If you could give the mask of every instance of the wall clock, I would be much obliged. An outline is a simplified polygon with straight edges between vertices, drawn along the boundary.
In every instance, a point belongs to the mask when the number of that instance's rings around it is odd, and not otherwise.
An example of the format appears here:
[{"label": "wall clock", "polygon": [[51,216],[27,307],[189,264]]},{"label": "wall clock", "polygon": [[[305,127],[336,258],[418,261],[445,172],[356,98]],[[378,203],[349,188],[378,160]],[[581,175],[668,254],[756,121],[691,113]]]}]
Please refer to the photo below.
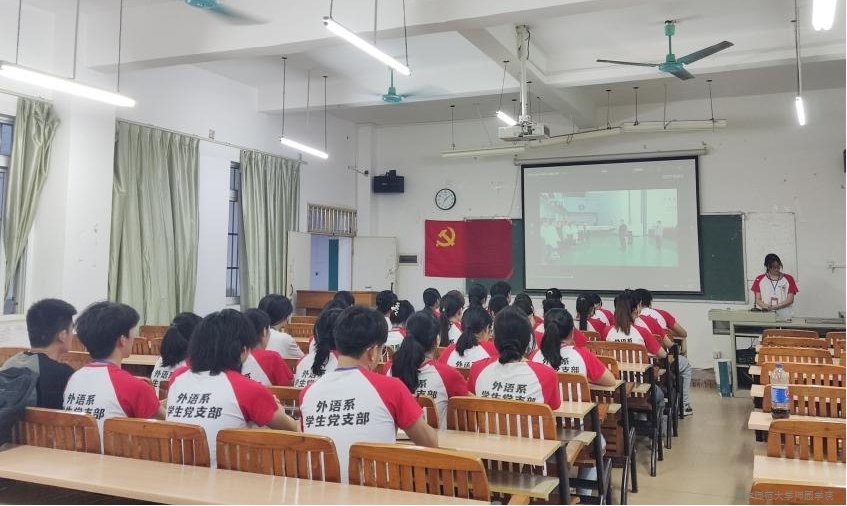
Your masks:
[{"label": "wall clock", "polygon": [[452,189],[444,188],[437,191],[435,195],[435,202],[438,208],[442,210],[448,210],[454,207],[456,202],[456,194]]}]

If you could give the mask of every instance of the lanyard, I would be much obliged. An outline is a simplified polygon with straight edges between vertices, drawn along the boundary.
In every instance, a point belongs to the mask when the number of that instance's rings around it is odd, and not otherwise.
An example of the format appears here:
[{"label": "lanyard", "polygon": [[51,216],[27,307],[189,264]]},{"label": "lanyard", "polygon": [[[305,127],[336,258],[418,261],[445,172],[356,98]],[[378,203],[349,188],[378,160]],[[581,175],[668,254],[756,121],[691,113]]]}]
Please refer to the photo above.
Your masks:
[{"label": "lanyard", "polygon": [[768,279],[772,285],[774,296],[778,295],[777,294],[777,289],[779,282],[782,278],[781,275],[776,281],[772,280],[769,276]]}]

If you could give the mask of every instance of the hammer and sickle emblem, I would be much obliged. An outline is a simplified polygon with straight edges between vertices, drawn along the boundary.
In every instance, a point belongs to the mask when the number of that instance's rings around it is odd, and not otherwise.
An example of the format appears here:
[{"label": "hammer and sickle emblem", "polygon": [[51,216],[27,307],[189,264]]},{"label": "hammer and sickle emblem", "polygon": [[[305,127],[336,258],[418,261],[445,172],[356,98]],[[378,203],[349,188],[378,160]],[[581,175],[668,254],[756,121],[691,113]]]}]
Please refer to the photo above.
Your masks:
[{"label": "hammer and sickle emblem", "polygon": [[438,234],[438,239],[436,242],[436,247],[451,247],[455,245],[456,237],[456,233],[453,228],[448,226],[440,231]]}]

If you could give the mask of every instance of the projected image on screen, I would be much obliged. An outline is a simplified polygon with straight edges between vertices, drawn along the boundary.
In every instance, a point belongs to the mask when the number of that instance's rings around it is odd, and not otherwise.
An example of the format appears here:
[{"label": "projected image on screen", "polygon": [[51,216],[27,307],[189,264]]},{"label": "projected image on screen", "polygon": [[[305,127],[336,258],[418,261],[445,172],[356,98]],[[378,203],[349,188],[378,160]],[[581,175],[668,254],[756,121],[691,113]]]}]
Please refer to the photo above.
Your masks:
[{"label": "projected image on screen", "polygon": [[[679,263],[679,251],[675,230],[677,226],[677,189],[648,189],[641,190],[592,191],[575,193],[541,193],[539,214],[542,222],[540,234],[545,246],[540,262],[546,265],[595,265],[617,266],[621,265],[678,267]],[[639,218],[635,223],[629,218],[634,215]]]},{"label": "projected image on screen", "polygon": [[553,285],[568,290],[618,291],[624,288],[642,287],[658,292],[696,293],[701,291],[700,273],[696,157],[644,160],[623,160],[523,167],[523,200],[525,236],[524,241],[526,288],[543,290]]}]

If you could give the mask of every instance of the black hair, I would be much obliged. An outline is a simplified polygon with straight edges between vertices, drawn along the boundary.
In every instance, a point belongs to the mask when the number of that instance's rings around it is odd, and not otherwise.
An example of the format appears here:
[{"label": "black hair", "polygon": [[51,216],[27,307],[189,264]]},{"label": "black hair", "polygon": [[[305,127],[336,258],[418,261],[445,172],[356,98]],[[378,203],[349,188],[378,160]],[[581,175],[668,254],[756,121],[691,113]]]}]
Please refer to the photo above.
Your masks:
[{"label": "black hair", "polygon": [[637,308],[639,301],[633,292],[628,290],[618,295],[614,300],[615,307],[614,318],[614,327],[622,331],[628,335],[633,321],[632,312]]},{"label": "black hair", "polygon": [[419,311],[410,316],[406,323],[406,335],[399,348],[394,355],[391,368],[392,375],[400,379],[414,395],[418,386],[419,368],[426,358],[426,353],[431,351],[436,345],[438,333],[438,325],[433,315],[427,311]]},{"label": "black hair", "polygon": [[598,293],[590,293],[592,302],[596,305],[597,304],[603,305],[602,304],[602,300]]},{"label": "black hair", "polygon": [[355,304],[355,299],[353,295],[350,291],[343,290],[341,291],[337,291],[334,296],[332,300],[338,301],[343,303],[345,308],[351,306]]},{"label": "black hair", "polygon": [[241,371],[241,355],[243,350],[251,348],[256,338],[254,328],[242,313],[232,308],[211,313],[203,318],[196,328],[189,343],[189,351],[190,365],[193,373],[207,371],[215,375],[227,370]]},{"label": "black hair", "polygon": [[461,291],[457,290],[454,289],[447,292],[445,295],[452,295],[458,298],[460,302],[462,307],[464,307],[466,303],[466,300],[464,295]]},{"label": "black hair", "polygon": [[69,328],[77,311],[72,305],[62,300],[47,298],[34,303],[28,310],[26,316],[27,329],[30,344],[34,349],[49,346],[60,332]]},{"label": "black hair", "polygon": [[245,317],[251,325],[254,330],[255,330],[256,340],[254,345],[249,347],[252,349],[261,344],[261,337],[264,331],[270,327],[270,320],[268,316],[264,311],[254,308],[250,308],[243,312]]},{"label": "black hair", "polygon": [[490,288],[489,292],[492,297],[496,295],[502,295],[508,299],[511,292],[511,286],[505,281],[500,280],[494,283]]},{"label": "black hair", "polygon": [[355,305],[347,308],[338,315],[333,328],[337,350],[343,355],[358,358],[370,347],[374,345],[384,345],[387,340],[388,327],[383,314],[374,309],[359,305]]},{"label": "black hair", "polygon": [[524,312],[528,316],[534,314],[534,308],[532,300],[526,293],[520,293],[515,296],[513,303],[513,305]]},{"label": "black hair", "polygon": [[767,271],[773,263],[778,263],[782,267],[782,263],[778,255],[770,253],[765,256],[764,262],[764,266]]},{"label": "black hair", "polygon": [[389,290],[383,290],[377,294],[376,299],[376,309],[384,315],[387,315],[391,308],[398,300],[398,299],[395,293]]},{"label": "black hair", "polygon": [[199,316],[191,312],[184,312],[176,315],[173,319],[169,328],[164,334],[160,348],[160,355],[162,359],[163,366],[168,367],[174,367],[185,359],[187,355],[189,342],[194,330],[201,319]]},{"label": "black hair", "polygon": [[513,307],[507,307],[498,313],[494,321],[494,344],[499,353],[499,363],[504,364],[520,360],[529,346],[532,330],[530,323],[521,310]]},{"label": "black hair", "polygon": [[130,337],[131,330],[138,324],[140,317],[136,310],[126,304],[106,301],[92,303],[82,312],[76,321],[76,329],[79,339],[88,351],[92,359],[105,359],[114,352],[117,343],[121,336]]},{"label": "black hair", "polygon": [[650,307],[652,303],[653,297],[650,291],[643,288],[639,288],[632,291],[644,307]]},{"label": "black hair", "polygon": [[311,369],[312,373],[317,376],[322,376],[325,372],[325,368],[329,358],[331,351],[336,349],[336,344],[334,334],[334,326],[343,309],[336,307],[332,307],[321,312],[316,321],[314,327],[314,341],[315,345],[314,358]]},{"label": "black hair", "polygon": [[478,340],[477,335],[492,325],[492,318],[489,312],[480,306],[475,306],[471,305],[463,314],[462,319],[462,333],[456,343],[456,350],[460,356],[464,356],[464,352],[478,345]]},{"label": "black hair", "polygon": [[502,310],[508,306],[508,301],[504,295],[493,295],[489,300],[488,309],[494,318]]},{"label": "black hair", "polygon": [[448,292],[441,298],[440,308],[439,333],[441,337],[440,342],[440,346],[446,346],[450,343],[449,334],[451,323],[450,318],[456,315],[463,307],[462,301],[452,292]]},{"label": "black hair", "polygon": [[559,299],[544,299],[542,302],[542,310],[545,315],[549,310],[554,309],[564,309],[565,307],[564,303]]},{"label": "black hair", "polygon": [[488,291],[485,286],[480,283],[474,283],[469,287],[467,295],[469,306],[483,306],[488,296]]},{"label": "black hair", "polygon": [[437,289],[433,288],[428,288],[423,291],[423,302],[426,307],[431,308],[439,303],[441,297],[440,293]]},{"label": "black hair", "polygon": [[545,299],[548,299],[561,300],[562,296],[562,295],[561,291],[557,288],[553,287],[555,288],[550,288],[546,290],[545,295]]},{"label": "black hair", "polygon": [[268,316],[272,325],[276,325],[285,320],[291,315],[294,309],[290,299],[282,295],[276,294],[269,294],[262,298],[258,304],[258,308],[265,312]]},{"label": "black hair", "polygon": [[593,297],[589,294],[582,294],[577,297],[575,305],[576,307],[576,311],[579,317],[579,330],[587,330],[589,315],[594,307]]},{"label": "black hair", "polygon": [[546,362],[557,371],[562,361],[560,348],[563,341],[572,334],[574,327],[574,322],[570,313],[564,309],[553,309],[545,314],[544,321],[544,334],[540,346],[540,350]]},{"label": "black hair", "polygon": [[397,325],[405,323],[408,318],[415,312],[414,306],[409,301],[404,299],[395,303],[390,309],[389,316],[390,321],[394,324]]}]

